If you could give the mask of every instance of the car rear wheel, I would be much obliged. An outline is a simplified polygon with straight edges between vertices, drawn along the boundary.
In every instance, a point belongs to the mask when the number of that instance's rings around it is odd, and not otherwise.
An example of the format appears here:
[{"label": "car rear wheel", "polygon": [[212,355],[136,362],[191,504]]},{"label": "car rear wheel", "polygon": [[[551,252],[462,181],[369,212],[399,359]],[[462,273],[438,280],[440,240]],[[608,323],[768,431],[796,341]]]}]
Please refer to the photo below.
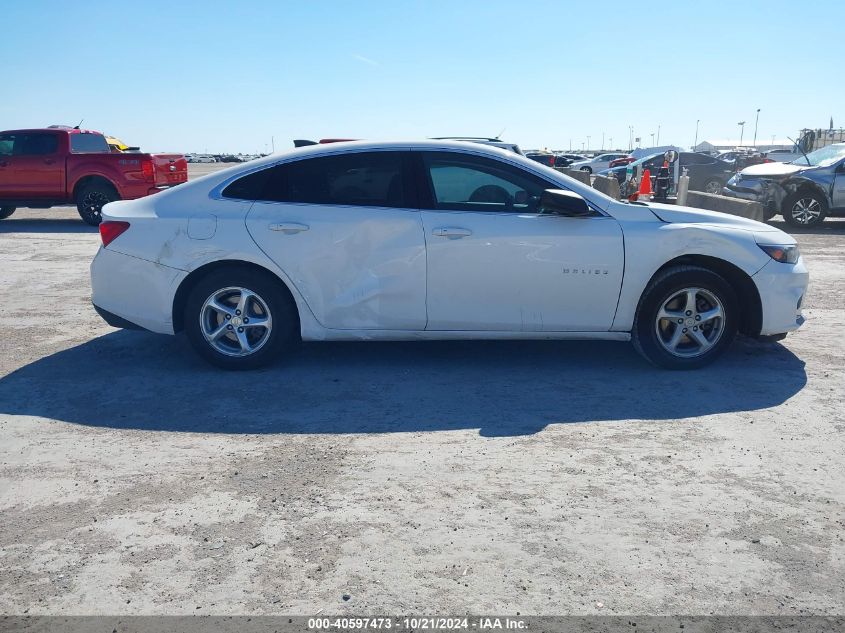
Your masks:
[{"label": "car rear wheel", "polygon": [[827,207],[826,202],[822,196],[816,193],[808,192],[800,192],[785,199],[782,208],[782,214],[786,223],[794,227],[809,227],[818,225],[824,220],[827,214]]},{"label": "car rear wheel", "polygon": [[705,184],[703,189],[705,193],[716,194],[721,194],[725,183],[718,179],[709,179]]},{"label": "car rear wheel", "polygon": [[111,202],[121,199],[114,187],[108,184],[95,182],[87,185],[81,189],[77,196],[77,207],[80,217],[88,224],[92,226],[98,226],[102,219],[102,207]]},{"label": "car rear wheel", "polygon": [[0,207],[0,220],[5,219],[11,216],[15,211],[17,207],[9,206]]},{"label": "car rear wheel", "polygon": [[592,168],[588,166],[584,166],[580,168],[580,170],[592,174]]},{"label": "car rear wheel", "polygon": [[649,285],[641,298],[632,332],[632,341],[637,351],[653,364],[670,369],[692,369],[702,367],[712,362],[725,351],[736,335],[738,319],[736,297],[732,288],[724,278],[710,270],[695,266],[678,266],[663,271]]},{"label": "car rear wheel", "polygon": [[247,268],[234,267],[213,272],[199,281],[190,292],[185,306],[184,319],[185,330],[191,344],[202,357],[213,365],[229,370],[253,369],[267,365],[275,360],[298,339],[298,322],[295,305],[278,281],[270,276]]}]

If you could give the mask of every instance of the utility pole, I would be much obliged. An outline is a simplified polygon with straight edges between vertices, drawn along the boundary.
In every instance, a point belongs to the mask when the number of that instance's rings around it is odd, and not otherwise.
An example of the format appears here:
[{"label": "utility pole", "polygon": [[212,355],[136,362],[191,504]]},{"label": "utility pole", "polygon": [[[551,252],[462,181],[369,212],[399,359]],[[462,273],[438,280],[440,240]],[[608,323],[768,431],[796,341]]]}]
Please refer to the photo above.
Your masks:
[{"label": "utility pole", "polygon": [[756,139],[758,127],[760,109],[759,107],[756,111],[755,125],[754,136],[753,145],[756,149]]},{"label": "utility pole", "polygon": [[738,122],[738,124],[741,128],[741,136],[739,145],[741,148],[744,134],[744,126],[746,122],[744,121],[740,121],[742,122]]},{"label": "utility pole", "polygon": [[697,120],[696,122],[695,139],[693,147],[692,146],[693,151],[697,151],[697,141],[699,129],[699,124],[700,120]]}]

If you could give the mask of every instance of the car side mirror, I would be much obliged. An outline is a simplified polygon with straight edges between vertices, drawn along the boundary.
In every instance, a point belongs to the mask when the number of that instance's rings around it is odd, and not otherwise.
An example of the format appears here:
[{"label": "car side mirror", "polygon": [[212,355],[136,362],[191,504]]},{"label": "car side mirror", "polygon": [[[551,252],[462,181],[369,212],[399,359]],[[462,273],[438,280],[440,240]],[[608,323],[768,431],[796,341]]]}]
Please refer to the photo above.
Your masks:
[{"label": "car side mirror", "polygon": [[674,150],[667,150],[664,155],[664,159],[669,163],[674,163],[678,158],[678,152]]},{"label": "car side mirror", "polygon": [[575,192],[559,189],[546,189],[542,194],[540,200],[540,207],[542,211],[568,217],[591,217],[594,213],[584,198]]}]

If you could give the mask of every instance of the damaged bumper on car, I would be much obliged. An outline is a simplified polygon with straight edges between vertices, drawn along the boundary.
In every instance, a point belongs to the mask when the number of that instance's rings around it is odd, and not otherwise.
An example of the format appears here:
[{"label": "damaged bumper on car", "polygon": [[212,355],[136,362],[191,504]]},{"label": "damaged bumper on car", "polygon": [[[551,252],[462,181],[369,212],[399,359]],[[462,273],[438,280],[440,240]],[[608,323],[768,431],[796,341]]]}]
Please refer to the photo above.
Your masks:
[{"label": "damaged bumper on car", "polygon": [[780,213],[781,206],[787,193],[780,183],[774,180],[750,177],[743,177],[740,172],[731,178],[723,189],[723,195],[762,204],[765,214],[764,219],[767,221]]}]

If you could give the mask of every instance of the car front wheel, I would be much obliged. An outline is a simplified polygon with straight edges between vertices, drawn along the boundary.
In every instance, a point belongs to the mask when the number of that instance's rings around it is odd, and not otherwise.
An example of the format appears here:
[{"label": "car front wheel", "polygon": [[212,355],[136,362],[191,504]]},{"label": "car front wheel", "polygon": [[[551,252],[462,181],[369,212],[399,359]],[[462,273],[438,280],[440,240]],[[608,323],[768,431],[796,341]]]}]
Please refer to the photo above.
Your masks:
[{"label": "car front wheel", "polygon": [[827,214],[827,204],[823,197],[816,193],[800,192],[785,199],[782,208],[782,214],[786,223],[794,227],[811,227],[820,224],[825,218]]},{"label": "car front wheel", "polygon": [[295,305],[278,281],[269,275],[246,268],[216,270],[198,282],[190,292],[186,302],[183,323],[190,342],[197,352],[210,363],[224,369],[253,369],[267,365],[275,360],[298,339],[298,322]]},{"label": "car front wheel", "polygon": [[584,166],[579,169],[590,174],[592,174],[592,168],[587,166]]},{"label": "car front wheel", "polygon": [[632,333],[632,341],[637,351],[653,364],[670,369],[692,369],[705,366],[722,354],[736,335],[738,319],[736,295],[724,278],[710,270],[695,266],[678,266],[663,271],[649,284],[640,301]]},{"label": "car front wheel", "polygon": [[712,194],[721,194],[723,189],[724,185],[721,180],[717,179],[709,179],[705,184],[703,188],[704,192]]}]

